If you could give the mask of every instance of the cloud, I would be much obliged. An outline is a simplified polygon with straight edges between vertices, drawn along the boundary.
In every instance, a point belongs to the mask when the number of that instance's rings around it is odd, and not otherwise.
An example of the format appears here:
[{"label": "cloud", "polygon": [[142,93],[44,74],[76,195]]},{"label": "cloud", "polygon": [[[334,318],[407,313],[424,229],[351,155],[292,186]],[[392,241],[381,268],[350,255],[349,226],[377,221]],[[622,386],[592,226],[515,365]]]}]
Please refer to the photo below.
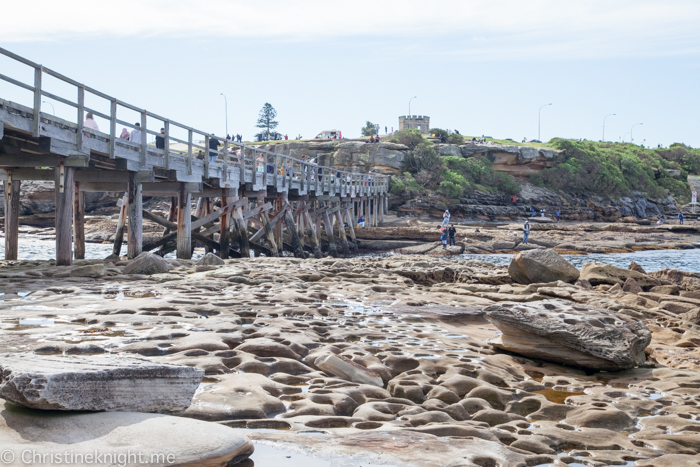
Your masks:
[{"label": "cloud", "polygon": [[3,26],[0,32],[0,41],[6,43],[85,39],[154,38],[240,38],[271,41],[311,41],[332,38],[370,37],[391,40],[400,39],[400,47],[442,42],[440,48],[431,47],[431,52],[477,57],[508,58],[571,58],[641,56],[662,56],[699,53],[700,49],[700,30],[696,27],[700,14],[696,0],[588,0],[584,2],[553,0],[442,0],[430,3],[414,0],[329,0],[269,0],[264,2],[247,0],[123,0],[117,3],[91,0],[66,0],[62,2],[35,0],[29,9],[22,1],[3,6]]}]

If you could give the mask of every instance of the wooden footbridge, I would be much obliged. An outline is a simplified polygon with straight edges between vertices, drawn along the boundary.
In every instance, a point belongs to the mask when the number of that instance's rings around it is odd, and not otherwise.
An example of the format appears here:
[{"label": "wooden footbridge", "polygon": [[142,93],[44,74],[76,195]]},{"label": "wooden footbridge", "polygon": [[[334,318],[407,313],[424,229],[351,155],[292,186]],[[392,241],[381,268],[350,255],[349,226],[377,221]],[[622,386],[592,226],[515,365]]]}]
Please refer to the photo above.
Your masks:
[{"label": "wooden footbridge", "polygon": [[[332,255],[346,255],[358,248],[354,229],[359,216],[364,216],[367,227],[378,225],[386,212],[389,177],[380,174],[348,172],[230,141],[176,122],[126,103],[1,48],[0,53],[22,68],[33,69],[33,82],[29,83],[0,73],[0,79],[28,96],[31,106],[0,99],[0,180],[4,180],[5,224],[5,260],[17,260],[21,184],[23,180],[53,181],[55,188],[56,265],[66,265],[85,256],[84,192],[123,192],[113,254],[120,255],[124,232],[128,230],[127,255],[131,259],[144,251],[154,251],[160,254],[176,251],[178,258],[190,259],[195,242],[223,257],[248,257],[253,253],[276,256],[286,249],[298,257],[323,256],[322,248]],[[167,218],[142,209],[142,196],[171,197]],[[47,98],[75,110],[75,120],[64,120],[42,110],[42,101]],[[142,237],[144,218],[163,226],[163,236],[156,241],[144,244]],[[73,99],[42,89],[42,82],[49,80],[73,91]],[[107,133],[93,129],[92,121],[86,125],[87,112],[109,122]],[[129,138],[117,132],[120,127],[136,130],[138,136]],[[122,114],[139,115],[137,124],[127,122]],[[148,144],[148,135],[158,138],[160,144]]]}]

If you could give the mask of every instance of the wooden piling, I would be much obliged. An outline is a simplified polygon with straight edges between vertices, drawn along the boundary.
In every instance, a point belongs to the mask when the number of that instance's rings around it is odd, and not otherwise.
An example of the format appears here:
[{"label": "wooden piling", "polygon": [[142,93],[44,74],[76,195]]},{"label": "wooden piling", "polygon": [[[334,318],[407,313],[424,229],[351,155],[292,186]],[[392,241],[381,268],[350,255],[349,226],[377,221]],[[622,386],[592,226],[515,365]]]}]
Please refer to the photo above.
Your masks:
[{"label": "wooden piling", "polygon": [[247,221],[243,217],[242,210],[243,209],[239,207],[234,210],[234,228],[236,229],[241,255],[244,259],[250,257],[250,246],[247,229]]},{"label": "wooden piling", "polygon": [[354,252],[358,251],[357,239],[356,238],[354,226],[355,221],[354,217],[351,213],[351,209],[346,207],[345,212],[348,223],[351,245]]},{"label": "wooden piling", "polygon": [[191,220],[191,194],[185,190],[185,184],[181,182],[181,186],[178,196],[177,240],[177,259],[191,259],[192,255],[192,243]]},{"label": "wooden piling", "polygon": [[[334,239],[332,222],[328,213],[328,209],[325,209],[322,215],[323,215],[324,230],[325,230],[328,243],[328,250],[330,255],[334,257],[338,256],[337,246]],[[327,202],[325,207],[328,208]]]},{"label": "wooden piling", "polygon": [[135,182],[135,172],[129,172],[127,188],[128,204],[128,232],[127,257],[131,259],[135,258],[142,253],[142,234],[143,230],[142,213],[142,185]]},{"label": "wooden piling", "polygon": [[343,255],[348,258],[350,251],[348,243],[342,214],[340,210],[339,210],[334,213],[334,217],[336,218],[338,227],[339,237],[340,243],[342,250]]},{"label": "wooden piling", "polygon": [[[223,214],[220,218],[220,236],[219,243],[221,248],[220,249],[219,255],[222,259],[226,259],[229,257],[229,253],[231,236],[229,226],[229,222],[230,216],[227,214]],[[225,194],[226,190],[222,190],[221,205],[221,210],[225,209],[228,205],[229,199]]]},{"label": "wooden piling", "polygon": [[270,250],[272,255],[276,257],[279,256],[278,248],[276,243],[274,231],[270,223],[267,213],[263,212],[260,214],[261,222],[263,223],[265,235]]},{"label": "wooden piling", "polygon": [[85,227],[84,223],[85,219],[85,193],[80,190],[80,183],[75,181],[75,197],[73,215],[74,213],[73,223],[74,259],[85,259]]},{"label": "wooden piling", "polygon": [[120,256],[121,248],[123,241],[123,237],[126,224],[128,205],[128,198],[126,194],[121,200],[120,210],[114,242],[112,254],[114,256]]},{"label": "wooden piling", "polygon": [[56,246],[56,266],[72,265],[72,234],[73,212],[75,193],[75,188],[74,177],[75,169],[71,167],[64,167],[62,164],[55,172],[55,199],[56,203],[55,214]]},{"label": "wooden piling", "polygon": [[303,245],[300,239],[298,234],[297,227],[294,222],[293,216],[290,208],[285,210],[284,219],[287,229],[290,234],[292,247],[294,252],[294,256],[298,258],[306,258],[306,255],[303,249]]},{"label": "wooden piling", "polygon": [[5,260],[18,260],[19,213],[20,201],[20,194],[21,180],[12,180],[11,174],[11,170],[8,170],[8,179],[5,183],[5,197],[4,201],[5,223]]},{"label": "wooden piling", "polygon": [[314,224],[311,219],[309,212],[305,209],[302,213],[306,223],[309,241],[311,244],[312,250],[315,258],[319,259],[323,257],[321,249],[319,245],[319,241],[318,232]]}]

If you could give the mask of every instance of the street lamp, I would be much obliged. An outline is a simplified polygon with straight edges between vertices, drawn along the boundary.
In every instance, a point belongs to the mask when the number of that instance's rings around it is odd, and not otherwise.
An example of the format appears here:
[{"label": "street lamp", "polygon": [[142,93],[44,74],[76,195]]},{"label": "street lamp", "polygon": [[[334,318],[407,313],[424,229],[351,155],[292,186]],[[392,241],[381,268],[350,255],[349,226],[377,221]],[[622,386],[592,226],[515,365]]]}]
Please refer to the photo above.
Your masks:
[{"label": "street lamp", "polygon": [[417,97],[415,96],[410,99],[409,100],[409,118],[411,115],[410,106],[412,98],[413,99]]},{"label": "street lamp", "polygon": [[538,112],[538,140],[541,141],[540,133],[541,123],[541,111],[543,107],[552,105],[552,103],[550,103],[541,106]]},{"label": "street lamp", "polygon": [[228,136],[228,120],[227,103],[227,99],[224,93],[219,93],[224,97],[225,101],[225,105],[226,121],[226,136]]},{"label": "street lamp", "polygon": [[55,117],[55,109],[53,104],[47,101],[42,101],[42,103],[46,104],[51,105],[52,109],[52,112]]},{"label": "street lamp", "polygon": [[604,137],[605,129],[605,121],[608,116],[614,116],[617,114],[609,114],[604,117],[603,128],[603,134],[602,141],[605,142],[605,135]]},{"label": "street lamp", "polygon": [[643,125],[643,123],[637,123],[633,125],[632,125],[630,133],[631,141],[632,144],[633,142],[633,130],[634,126],[641,125]]}]

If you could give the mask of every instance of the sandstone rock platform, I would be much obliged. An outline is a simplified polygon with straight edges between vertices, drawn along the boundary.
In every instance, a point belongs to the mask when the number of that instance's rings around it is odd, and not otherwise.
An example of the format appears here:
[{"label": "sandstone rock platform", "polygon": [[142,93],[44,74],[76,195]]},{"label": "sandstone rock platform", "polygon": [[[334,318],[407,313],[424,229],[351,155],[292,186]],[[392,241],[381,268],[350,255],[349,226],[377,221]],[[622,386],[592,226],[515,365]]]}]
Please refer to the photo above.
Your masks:
[{"label": "sandstone rock platform", "polygon": [[613,314],[604,309],[556,300],[546,300],[528,304],[514,303],[501,303],[484,309],[487,318],[503,332],[502,336],[490,342],[497,347],[533,358],[539,358],[572,366],[611,371],[632,368],[643,363],[645,359],[644,350],[651,341],[651,334],[642,322],[629,316]]},{"label": "sandstone rock platform", "polygon": [[195,368],[157,363],[137,358],[112,355],[97,355],[89,357],[47,356],[20,354],[5,354],[0,357],[0,397],[23,407],[46,410],[151,412],[166,413],[180,413],[188,407],[205,372]]}]

